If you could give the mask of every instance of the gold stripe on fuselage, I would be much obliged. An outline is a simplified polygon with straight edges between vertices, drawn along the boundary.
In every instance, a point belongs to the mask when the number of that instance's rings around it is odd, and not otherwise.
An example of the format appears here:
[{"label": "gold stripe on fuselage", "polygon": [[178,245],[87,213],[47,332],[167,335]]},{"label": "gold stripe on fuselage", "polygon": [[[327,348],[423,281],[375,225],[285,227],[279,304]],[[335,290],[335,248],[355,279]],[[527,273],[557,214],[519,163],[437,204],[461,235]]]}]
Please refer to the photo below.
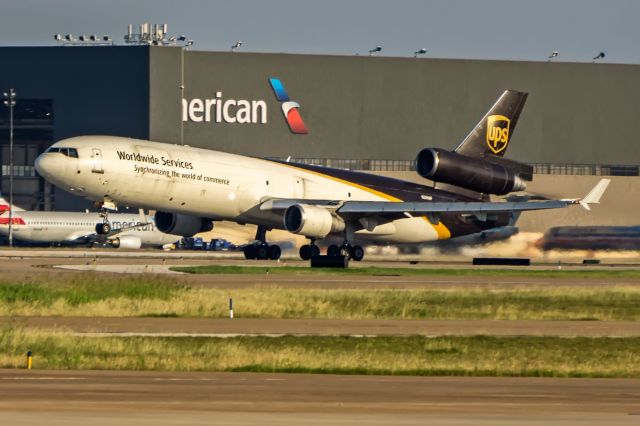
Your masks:
[{"label": "gold stripe on fuselage", "polygon": [[[306,172],[347,185],[357,188],[383,198],[391,202],[401,202],[404,201],[391,195],[363,185],[313,170],[311,170],[291,164],[276,162],[276,163],[298,170]],[[433,224],[426,216],[422,216],[423,219],[434,228],[438,236],[438,240],[449,239],[451,236],[451,232],[441,221],[437,224]]]}]

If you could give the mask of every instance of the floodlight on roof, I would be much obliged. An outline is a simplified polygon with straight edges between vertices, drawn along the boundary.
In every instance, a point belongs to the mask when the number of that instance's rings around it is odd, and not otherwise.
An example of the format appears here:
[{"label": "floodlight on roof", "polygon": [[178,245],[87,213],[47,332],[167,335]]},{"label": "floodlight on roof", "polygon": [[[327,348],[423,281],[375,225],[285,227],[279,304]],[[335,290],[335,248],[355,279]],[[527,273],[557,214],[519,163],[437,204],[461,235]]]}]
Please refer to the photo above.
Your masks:
[{"label": "floodlight on roof", "polygon": [[382,49],[382,47],[378,45],[374,48],[370,50],[369,51],[369,56],[371,56],[375,53],[377,53],[381,51]]},{"label": "floodlight on roof", "polygon": [[231,51],[234,51],[239,48],[243,45],[243,43],[242,41],[238,41],[232,46],[231,47]]},{"label": "floodlight on roof", "polygon": [[422,48],[417,51],[414,52],[414,58],[417,58],[418,55],[423,55],[427,53],[427,49],[426,48]]}]

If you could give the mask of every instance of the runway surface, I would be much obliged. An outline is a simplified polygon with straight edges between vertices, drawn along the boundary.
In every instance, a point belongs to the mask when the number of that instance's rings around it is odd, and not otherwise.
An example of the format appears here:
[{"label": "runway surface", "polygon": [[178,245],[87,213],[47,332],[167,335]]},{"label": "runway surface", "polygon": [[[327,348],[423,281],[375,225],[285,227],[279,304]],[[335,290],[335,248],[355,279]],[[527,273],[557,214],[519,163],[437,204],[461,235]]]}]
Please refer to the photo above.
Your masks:
[{"label": "runway surface", "polygon": [[0,416],[3,424],[35,425],[88,424],[96,425],[121,424],[191,425],[196,424],[268,424],[291,425],[342,424],[401,425],[434,424],[527,425],[534,424],[631,425],[640,422],[640,380],[604,379],[469,378],[463,377],[440,378],[381,376],[350,376],[240,373],[172,373],[109,371],[52,371],[0,370]]},{"label": "runway surface", "polygon": [[[0,370],[0,424],[41,425],[197,425],[201,424],[280,425],[418,425],[431,424],[454,425],[640,425],[640,379],[573,379],[353,376],[231,373],[175,373],[165,372]],[[21,324],[31,328],[55,328],[85,335],[133,335],[172,336],[191,335],[229,337],[237,335],[422,335],[426,336],[491,334],[498,336],[640,336],[640,322],[560,321],[468,321],[364,320],[360,321],[181,318],[146,318],[0,317],[0,326]],[[287,288],[328,289],[434,289],[479,288],[520,289],[622,285],[640,285],[640,280],[624,278],[572,278],[453,276],[398,276],[394,275],[360,276],[321,275],[302,276],[269,274],[255,275],[174,275],[166,277],[191,286],[229,289],[273,286]],[[269,262],[249,262],[227,255],[180,252],[171,253],[76,250],[0,250],[0,267],[4,280],[36,281],[54,276],[62,280],[79,278],[89,274],[140,273],[164,274],[171,265],[181,266],[211,264],[252,265],[275,265]],[[469,259],[448,259],[444,262],[365,262],[361,265],[421,268],[470,268]],[[561,264],[561,269],[602,269],[608,266],[588,267]],[[306,266],[303,262],[288,260],[279,264]],[[557,265],[546,264],[533,269],[557,269]],[[80,270],[64,270],[55,266],[71,267]]]},{"label": "runway surface", "polygon": [[405,335],[442,336],[469,336],[480,335],[505,336],[610,337],[640,337],[640,322],[626,321],[538,321],[516,320],[335,320],[289,319],[193,318],[87,317],[0,317],[0,327],[8,325],[42,329],[52,329],[90,335],[143,336],[177,336],[230,337],[241,335],[337,335],[370,336]]},{"label": "runway surface", "polygon": [[[380,274],[367,276],[314,274],[308,275],[252,274],[170,274],[171,278],[194,287],[229,288],[247,288],[268,285],[274,285],[285,288],[344,289],[376,289],[463,288],[524,288],[545,287],[606,286],[614,284],[640,285],[640,279],[619,277],[562,278],[529,276],[483,276],[469,275],[461,276],[434,275],[402,276],[391,274]],[[166,272],[169,267],[213,264],[250,266],[257,265],[278,267],[275,263],[227,259],[209,259],[205,260],[170,258],[159,258],[119,257],[115,258],[49,256],[40,257],[0,256],[0,268],[3,280],[36,280],[41,277],[46,278],[54,276],[76,278],[87,273],[109,274],[116,273],[145,273],[156,274]],[[433,263],[412,265],[407,262],[365,262],[364,266],[381,266],[423,268],[444,268],[453,269],[461,267],[459,263]],[[568,266],[564,265],[563,270],[586,270],[607,268],[604,266],[596,267]],[[286,262],[285,265],[304,266],[305,262]],[[628,268],[615,266],[615,270]],[[63,268],[74,268],[79,270],[68,270]]]}]

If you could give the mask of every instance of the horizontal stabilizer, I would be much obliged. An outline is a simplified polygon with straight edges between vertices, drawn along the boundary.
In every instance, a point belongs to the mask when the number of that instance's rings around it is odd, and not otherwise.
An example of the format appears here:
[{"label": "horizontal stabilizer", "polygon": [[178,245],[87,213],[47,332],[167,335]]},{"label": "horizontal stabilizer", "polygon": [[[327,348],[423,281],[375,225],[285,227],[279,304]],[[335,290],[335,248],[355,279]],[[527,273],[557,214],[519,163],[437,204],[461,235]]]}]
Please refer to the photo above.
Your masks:
[{"label": "horizontal stabilizer", "polygon": [[610,179],[601,179],[591,190],[583,199],[579,200],[579,204],[587,210],[590,210],[590,204],[600,204],[600,199],[606,190],[610,182]]}]

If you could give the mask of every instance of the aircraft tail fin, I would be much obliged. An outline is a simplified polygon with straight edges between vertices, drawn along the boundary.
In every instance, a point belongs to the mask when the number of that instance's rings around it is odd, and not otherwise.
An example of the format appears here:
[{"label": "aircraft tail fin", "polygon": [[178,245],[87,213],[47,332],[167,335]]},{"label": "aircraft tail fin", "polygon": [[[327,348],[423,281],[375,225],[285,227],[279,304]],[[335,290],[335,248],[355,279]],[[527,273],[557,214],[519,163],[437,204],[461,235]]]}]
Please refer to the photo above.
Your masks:
[{"label": "aircraft tail fin", "polygon": [[485,115],[454,151],[459,154],[477,158],[488,157],[494,156],[494,158],[503,156],[513,135],[518,119],[524,107],[528,93],[512,90],[505,90],[503,93]]},{"label": "aircraft tail fin", "polygon": [[[8,201],[0,194],[0,215],[10,210],[10,205]],[[14,205],[12,209],[14,212],[17,211],[23,211],[25,210]]]}]

